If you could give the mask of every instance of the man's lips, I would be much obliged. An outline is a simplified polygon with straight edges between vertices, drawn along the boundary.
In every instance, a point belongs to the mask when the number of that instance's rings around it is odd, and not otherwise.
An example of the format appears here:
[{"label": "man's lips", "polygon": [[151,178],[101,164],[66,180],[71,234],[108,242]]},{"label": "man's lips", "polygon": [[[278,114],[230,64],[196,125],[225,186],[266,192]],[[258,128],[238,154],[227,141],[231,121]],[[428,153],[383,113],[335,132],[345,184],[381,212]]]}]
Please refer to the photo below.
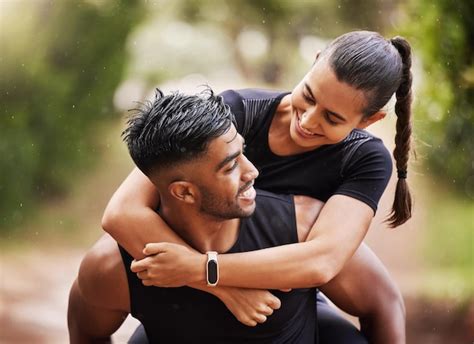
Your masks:
[{"label": "man's lips", "polygon": [[240,188],[238,194],[244,193],[245,192],[253,186],[254,182],[252,181],[253,182],[249,182],[245,184],[245,185]]},{"label": "man's lips", "polygon": [[254,182],[253,181],[246,184],[241,188],[240,189],[238,193],[238,198],[245,199],[251,199],[253,200],[255,198],[256,192],[254,188],[253,187]]}]

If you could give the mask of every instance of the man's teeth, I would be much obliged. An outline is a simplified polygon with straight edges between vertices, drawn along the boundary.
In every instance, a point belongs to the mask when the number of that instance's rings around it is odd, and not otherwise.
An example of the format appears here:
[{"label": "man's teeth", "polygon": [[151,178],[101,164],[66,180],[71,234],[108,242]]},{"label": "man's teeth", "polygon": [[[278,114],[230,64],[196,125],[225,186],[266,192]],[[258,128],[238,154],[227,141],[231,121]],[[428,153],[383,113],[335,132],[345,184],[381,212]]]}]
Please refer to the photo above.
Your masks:
[{"label": "man's teeth", "polygon": [[251,191],[252,187],[249,188],[245,191],[241,193],[241,196],[244,197],[249,197],[251,195]]}]

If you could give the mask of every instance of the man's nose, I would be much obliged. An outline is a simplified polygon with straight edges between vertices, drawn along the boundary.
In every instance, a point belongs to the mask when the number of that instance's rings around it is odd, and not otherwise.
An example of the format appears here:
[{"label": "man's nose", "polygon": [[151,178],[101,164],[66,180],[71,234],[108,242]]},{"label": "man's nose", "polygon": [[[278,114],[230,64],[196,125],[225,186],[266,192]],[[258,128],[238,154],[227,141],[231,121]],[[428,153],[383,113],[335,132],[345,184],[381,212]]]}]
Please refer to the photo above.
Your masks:
[{"label": "man's nose", "polygon": [[249,161],[245,155],[243,155],[242,158],[242,163],[244,164],[245,168],[243,175],[242,173],[242,178],[245,182],[253,180],[257,178],[259,174],[259,173],[255,166]]}]

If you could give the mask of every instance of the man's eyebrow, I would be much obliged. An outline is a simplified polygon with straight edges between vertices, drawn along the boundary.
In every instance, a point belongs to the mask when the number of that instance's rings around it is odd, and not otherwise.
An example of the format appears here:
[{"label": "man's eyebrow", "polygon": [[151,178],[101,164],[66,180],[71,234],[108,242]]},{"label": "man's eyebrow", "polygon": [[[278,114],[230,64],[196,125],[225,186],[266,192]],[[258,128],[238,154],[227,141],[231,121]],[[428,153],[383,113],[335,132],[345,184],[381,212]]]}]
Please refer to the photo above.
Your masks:
[{"label": "man's eyebrow", "polygon": [[[346,122],[346,119],[341,115],[335,112],[328,109],[326,109],[326,111],[328,114],[333,116],[344,122]],[[316,102],[317,104],[317,100],[308,84],[305,81],[304,86],[307,91]]]},{"label": "man's eyebrow", "polygon": [[232,154],[228,156],[219,163],[216,168],[216,172],[217,172],[221,169],[228,163],[238,157],[242,152],[239,149],[239,151]]}]

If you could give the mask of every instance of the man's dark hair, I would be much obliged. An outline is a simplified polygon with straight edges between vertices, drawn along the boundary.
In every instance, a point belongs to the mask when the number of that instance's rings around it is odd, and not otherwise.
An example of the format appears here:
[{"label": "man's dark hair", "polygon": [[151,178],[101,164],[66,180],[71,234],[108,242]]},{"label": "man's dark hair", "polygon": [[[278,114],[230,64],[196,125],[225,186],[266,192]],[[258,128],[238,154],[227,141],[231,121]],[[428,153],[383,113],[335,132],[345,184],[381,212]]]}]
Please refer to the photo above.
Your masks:
[{"label": "man's dark hair", "polygon": [[177,91],[165,96],[161,90],[156,89],[155,99],[144,104],[139,108],[134,110],[134,114],[127,121],[128,126],[122,134],[123,138],[127,145],[132,159],[140,170],[147,175],[161,167],[167,167],[202,156],[207,150],[208,144],[214,139],[224,134],[229,130],[234,119],[229,107],[224,103],[222,97],[216,96],[210,88],[206,88],[202,93],[195,95],[185,95]]}]

